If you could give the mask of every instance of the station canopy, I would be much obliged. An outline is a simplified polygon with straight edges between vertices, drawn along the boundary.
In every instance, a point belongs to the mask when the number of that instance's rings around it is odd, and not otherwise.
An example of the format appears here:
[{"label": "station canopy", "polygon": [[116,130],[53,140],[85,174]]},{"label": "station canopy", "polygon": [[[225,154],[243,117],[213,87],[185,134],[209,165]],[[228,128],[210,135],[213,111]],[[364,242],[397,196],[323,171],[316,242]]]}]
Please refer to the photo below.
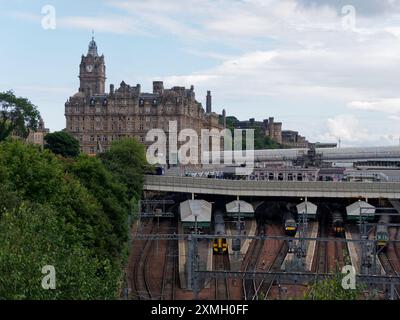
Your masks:
[{"label": "station canopy", "polygon": [[368,203],[364,201],[358,201],[346,207],[346,211],[348,216],[355,216],[355,215],[359,216],[361,211],[362,214],[367,216],[376,214],[375,213],[375,207]]},{"label": "station canopy", "polygon": [[314,204],[308,201],[304,201],[296,206],[297,210],[297,211],[299,214],[303,213],[312,214],[312,215],[316,214],[317,210],[317,205]]},{"label": "station canopy", "polygon": [[251,204],[241,200],[236,200],[226,204],[226,211],[229,216],[235,215],[234,216],[238,215],[240,209],[240,214],[244,216],[254,216],[254,209],[252,205]]},{"label": "station canopy", "polygon": [[206,223],[206,224],[211,222],[211,216],[212,208],[212,204],[204,200],[188,200],[180,203],[180,215],[182,223],[195,223],[196,219],[195,217],[197,216],[197,221],[199,224]]}]

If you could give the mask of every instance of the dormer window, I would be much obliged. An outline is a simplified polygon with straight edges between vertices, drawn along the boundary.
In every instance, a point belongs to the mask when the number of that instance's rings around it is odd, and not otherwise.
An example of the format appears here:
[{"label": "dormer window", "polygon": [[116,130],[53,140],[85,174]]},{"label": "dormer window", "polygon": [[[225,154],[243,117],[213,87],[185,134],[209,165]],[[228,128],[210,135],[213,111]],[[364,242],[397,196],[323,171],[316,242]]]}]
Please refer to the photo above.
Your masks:
[{"label": "dormer window", "polygon": [[90,106],[95,106],[96,102],[96,99],[95,98],[91,98],[90,102]]},{"label": "dormer window", "polygon": [[153,106],[157,106],[157,99],[153,99],[152,104]]},{"label": "dormer window", "polygon": [[144,99],[140,99],[139,102],[139,106],[144,106]]},{"label": "dormer window", "polygon": [[106,97],[103,101],[103,106],[107,106],[108,104],[108,100]]}]

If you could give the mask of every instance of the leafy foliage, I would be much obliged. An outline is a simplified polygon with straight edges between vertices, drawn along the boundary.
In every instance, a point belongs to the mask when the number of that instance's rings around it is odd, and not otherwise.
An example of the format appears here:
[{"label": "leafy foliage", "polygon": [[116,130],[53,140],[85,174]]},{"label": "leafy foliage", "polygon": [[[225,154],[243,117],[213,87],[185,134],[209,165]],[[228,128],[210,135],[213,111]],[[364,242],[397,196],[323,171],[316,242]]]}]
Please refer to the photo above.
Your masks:
[{"label": "leafy foliage", "polygon": [[109,227],[109,232],[106,239],[109,253],[115,256],[119,256],[119,250],[127,240],[128,226],[129,203],[126,192],[126,187],[116,179],[114,175],[106,169],[100,159],[87,156],[88,155],[82,155],[69,165],[69,169],[72,174],[77,177],[90,193],[92,196],[97,198],[105,215],[103,217]]},{"label": "leafy foliage", "polygon": [[[4,214],[0,220],[0,299],[95,299],[114,298],[114,278],[119,276],[109,268],[109,261],[101,261],[92,255],[90,249],[80,245],[80,238],[77,233],[71,234],[61,218],[53,208],[41,205],[33,206],[22,202],[19,207]],[[41,283],[43,275],[41,271],[44,265],[53,265],[56,270],[56,290],[43,290]],[[108,270],[101,275],[98,274],[98,270]]]},{"label": "leafy foliage", "polygon": [[[0,299],[112,299],[118,296],[126,254],[128,234],[128,217],[131,213],[132,208],[125,179],[120,182],[119,175],[110,171],[99,158],[82,155],[75,158],[61,158],[56,156],[49,150],[43,150],[33,145],[7,140],[0,144]],[[54,265],[57,273],[57,289],[48,291],[41,289],[41,268],[46,265]],[[119,163],[126,163],[125,169],[132,175],[136,173],[137,181],[142,181],[141,173],[145,165],[138,160],[137,162],[125,161],[123,157],[130,154],[125,152],[119,149]],[[141,184],[137,184],[134,191],[139,197],[141,193]],[[108,166],[113,167],[112,159],[108,159]],[[143,160],[145,155],[138,153],[137,157]],[[130,166],[138,165],[138,171]]]},{"label": "leafy foliage", "polygon": [[134,198],[139,199],[143,185],[143,175],[149,168],[146,159],[145,147],[135,139],[125,138],[114,142],[110,148],[104,153],[100,154],[100,158],[106,166],[127,188],[127,194],[130,199]]},{"label": "leafy foliage", "polygon": [[310,287],[310,289],[305,296],[305,299],[310,300],[357,300],[362,293],[362,289],[360,286],[356,286],[356,289],[344,289],[342,286],[342,282],[343,274],[338,272],[331,277],[315,283]]},{"label": "leafy foliage", "polygon": [[12,134],[20,137],[25,138],[29,135],[29,130],[36,130],[37,128],[40,116],[36,106],[31,103],[28,99],[20,97],[16,97],[12,91],[0,93],[0,142],[4,140]]},{"label": "leafy foliage", "polygon": [[60,155],[64,157],[74,157],[78,156],[80,152],[80,148],[79,143],[74,137],[67,132],[63,131],[58,132],[50,133],[45,136],[44,139],[46,143],[44,148],[51,150],[55,154]]}]

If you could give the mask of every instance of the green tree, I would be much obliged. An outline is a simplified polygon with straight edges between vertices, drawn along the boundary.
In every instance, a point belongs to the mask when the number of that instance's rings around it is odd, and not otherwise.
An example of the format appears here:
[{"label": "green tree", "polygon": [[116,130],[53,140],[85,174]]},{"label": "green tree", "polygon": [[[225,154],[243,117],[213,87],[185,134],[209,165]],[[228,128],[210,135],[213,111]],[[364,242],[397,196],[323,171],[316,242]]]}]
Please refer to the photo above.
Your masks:
[{"label": "green tree", "polygon": [[31,103],[28,99],[20,97],[16,97],[12,90],[7,92],[0,93],[0,142],[4,140],[12,134],[24,138],[28,136],[30,130],[36,130],[39,122],[40,114],[36,106]]},{"label": "green tree", "polygon": [[[102,262],[91,254],[90,248],[83,247],[80,242],[82,240],[78,232],[71,233],[63,220],[52,207],[40,205],[31,205],[23,201],[19,206],[3,214],[0,220],[0,299],[115,299],[115,272],[110,270],[108,261]],[[56,290],[44,290],[41,286],[41,281],[44,276],[41,272],[42,268],[47,265],[55,266],[56,276]],[[105,269],[109,272],[98,273]]]},{"label": "green tree", "polygon": [[87,189],[100,205],[110,227],[110,231],[107,236],[106,240],[108,244],[108,251],[114,256],[119,256],[123,247],[127,240],[128,230],[129,200],[127,196],[126,186],[119,182],[115,177],[104,165],[100,159],[81,154],[76,160],[70,163],[69,168],[70,173],[77,177],[83,186]]},{"label": "green tree", "polygon": [[74,157],[78,156],[80,152],[80,148],[79,141],[75,139],[72,135],[64,131],[55,132],[47,134],[44,138],[45,142],[45,149],[49,149],[55,154],[60,155],[64,157]]},{"label": "green tree", "polygon": [[311,286],[309,291],[305,294],[305,299],[310,300],[355,300],[359,298],[362,294],[362,289],[359,285],[354,289],[344,289],[342,286],[343,273],[338,272],[337,273],[321,281],[316,282]]},{"label": "green tree", "polygon": [[121,182],[127,187],[127,193],[130,200],[140,198],[142,193],[144,175],[151,167],[147,164],[145,147],[135,139],[125,138],[114,142],[108,150],[100,155],[101,159],[106,166],[118,179]]},{"label": "green tree", "polygon": [[[134,140],[127,139],[114,144],[101,158],[82,155],[73,158],[59,157],[49,150],[42,150],[36,146],[16,140],[8,140],[0,142],[0,299],[106,299],[117,298],[123,276],[123,266],[127,259],[128,217],[137,209],[136,202],[142,192],[143,174],[148,170],[143,146]],[[46,265],[55,265],[57,276],[57,289],[48,291],[41,289],[41,268]]]},{"label": "green tree", "polygon": [[[127,203],[127,199],[123,200],[124,189],[96,158],[60,159],[48,150],[42,151],[34,145],[28,145],[18,141],[5,141],[0,144],[0,285],[0,299],[4,297],[39,299],[46,298],[107,298],[116,297],[122,276],[122,260],[120,252],[125,248],[124,239],[126,227],[125,217],[127,213],[122,203]],[[56,266],[61,273],[60,293],[51,292],[44,296],[42,290],[37,287],[37,279],[42,275],[36,273],[45,262]],[[103,184],[102,179],[106,180],[105,187],[96,189],[95,184]],[[105,188],[110,188],[112,195],[106,195]],[[120,199],[116,194],[121,191]],[[74,285],[79,290],[80,294],[75,290]],[[119,239],[118,234],[124,234]],[[31,277],[33,282],[28,282]]]},{"label": "green tree", "polygon": [[232,116],[227,116],[226,119],[226,127],[232,131],[239,126],[239,121],[236,117]]}]

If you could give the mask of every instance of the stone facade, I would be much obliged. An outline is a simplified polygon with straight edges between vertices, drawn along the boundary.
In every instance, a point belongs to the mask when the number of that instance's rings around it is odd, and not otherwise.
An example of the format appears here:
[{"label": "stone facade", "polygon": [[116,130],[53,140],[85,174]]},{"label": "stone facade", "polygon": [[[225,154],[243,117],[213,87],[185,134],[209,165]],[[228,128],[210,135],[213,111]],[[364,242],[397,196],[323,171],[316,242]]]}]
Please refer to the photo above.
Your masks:
[{"label": "stone facade", "polygon": [[280,122],[274,122],[274,118],[272,117],[271,116],[268,120],[264,120],[265,131],[267,136],[271,138],[271,140],[272,140],[280,144],[282,144],[282,123]]},{"label": "stone facade", "polygon": [[285,130],[281,132],[282,136],[282,143],[285,147],[298,148],[307,148],[309,147],[309,143],[306,139],[306,138],[302,136],[296,131],[289,130]]},{"label": "stone facade", "polygon": [[96,43],[93,38],[89,45],[88,55],[81,57],[80,72],[80,85],[79,92],[69,98],[65,105],[66,130],[79,140],[81,147],[81,151],[90,154],[95,154],[107,149],[113,141],[125,137],[134,137],[146,145],[145,137],[148,131],[156,128],[163,129],[167,134],[169,126],[169,121],[177,121],[177,131],[187,128],[194,129],[200,137],[201,129],[222,129],[223,125],[219,121],[219,115],[213,112],[211,108],[211,91],[207,96],[207,113],[200,103],[196,100],[194,88],[176,87],[165,89],[162,81],[153,81],[153,93],[141,93],[141,85],[131,86],[122,81],[119,88],[115,89],[114,85],[110,85],[109,93],[105,92],[106,71],[104,55],[98,56]]},{"label": "stone facade", "polygon": [[49,129],[45,128],[44,120],[41,118],[40,119],[37,131],[30,131],[28,136],[26,140],[27,142],[38,145],[43,148],[44,146],[44,138],[50,131]]}]

